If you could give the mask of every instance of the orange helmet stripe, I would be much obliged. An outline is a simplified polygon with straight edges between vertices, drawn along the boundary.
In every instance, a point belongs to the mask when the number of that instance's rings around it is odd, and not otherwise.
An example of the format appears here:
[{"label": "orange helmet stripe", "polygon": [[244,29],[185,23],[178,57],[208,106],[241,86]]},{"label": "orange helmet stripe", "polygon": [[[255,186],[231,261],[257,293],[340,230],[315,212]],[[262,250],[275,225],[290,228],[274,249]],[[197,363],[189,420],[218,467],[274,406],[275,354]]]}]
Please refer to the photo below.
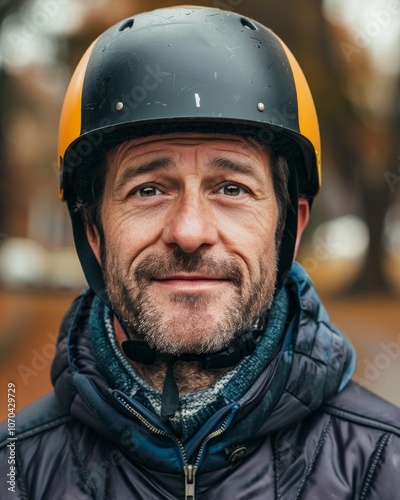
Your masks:
[{"label": "orange helmet stripe", "polygon": [[60,120],[58,142],[58,159],[64,158],[66,150],[70,144],[80,136],[81,130],[81,119],[82,93],[83,85],[87,67],[96,39],[87,50],[78,65],[73,75],[67,90],[61,114]]},{"label": "orange helmet stripe", "polygon": [[299,124],[300,133],[310,141],[314,147],[316,154],[316,162],[318,173],[319,188],[321,185],[321,149],[320,134],[317,115],[312,95],[304,74],[294,56],[285,44],[280,40],[283,48],[288,58],[292,71],[297,95]]}]

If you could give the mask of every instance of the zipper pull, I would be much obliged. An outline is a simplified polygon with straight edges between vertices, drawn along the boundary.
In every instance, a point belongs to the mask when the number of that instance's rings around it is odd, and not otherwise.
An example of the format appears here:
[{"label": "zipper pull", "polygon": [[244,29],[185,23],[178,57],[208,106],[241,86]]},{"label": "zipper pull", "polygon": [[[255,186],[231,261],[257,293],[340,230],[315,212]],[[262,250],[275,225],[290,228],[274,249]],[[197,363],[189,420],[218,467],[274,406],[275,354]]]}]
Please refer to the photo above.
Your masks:
[{"label": "zipper pull", "polygon": [[195,500],[195,475],[197,470],[197,466],[189,465],[185,466],[184,465],[185,481],[185,500]]}]

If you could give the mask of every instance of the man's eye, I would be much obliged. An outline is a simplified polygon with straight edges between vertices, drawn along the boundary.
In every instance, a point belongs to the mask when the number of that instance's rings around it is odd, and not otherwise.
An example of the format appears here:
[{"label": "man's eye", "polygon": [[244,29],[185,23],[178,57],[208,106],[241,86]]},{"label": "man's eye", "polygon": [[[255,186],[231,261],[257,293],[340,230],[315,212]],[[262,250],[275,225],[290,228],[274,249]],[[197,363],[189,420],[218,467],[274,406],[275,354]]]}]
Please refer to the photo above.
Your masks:
[{"label": "man's eye", "polygon": [[220,188],[218,192],[228,196],[238,196],[243,194],[246,193],[246,190],[240,186],[239,186],[235,184],[228,184]]},{"label": "man's eye", "polygon": [[137,196],[144,197],[151,197],[161,193],[162,192],[155,187],[153,186],[145,186],[143,187],[137,188],[137,189],[133,191],[133,194]]}]

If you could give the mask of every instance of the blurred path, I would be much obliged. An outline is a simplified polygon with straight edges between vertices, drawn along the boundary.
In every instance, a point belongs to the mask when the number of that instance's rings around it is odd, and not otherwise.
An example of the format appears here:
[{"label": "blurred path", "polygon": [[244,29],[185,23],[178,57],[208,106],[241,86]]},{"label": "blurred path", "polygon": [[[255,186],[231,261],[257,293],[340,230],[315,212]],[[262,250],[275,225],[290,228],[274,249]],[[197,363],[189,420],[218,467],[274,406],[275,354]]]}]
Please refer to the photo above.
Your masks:
[{"label": "blurred path", "polygon": [[[50,379],[50,366],[55,350],[55,346],[60,322],[75,294],[54,291],[14,292],[0,290],[0,402],[5,400],[7,393],[7,382],[14,382],[16,386],[17,408],[21,409],[29,403],[52,390]],[[7,413],[6,405],[1,404],[0,413],[0,421],[5,420]]]}]

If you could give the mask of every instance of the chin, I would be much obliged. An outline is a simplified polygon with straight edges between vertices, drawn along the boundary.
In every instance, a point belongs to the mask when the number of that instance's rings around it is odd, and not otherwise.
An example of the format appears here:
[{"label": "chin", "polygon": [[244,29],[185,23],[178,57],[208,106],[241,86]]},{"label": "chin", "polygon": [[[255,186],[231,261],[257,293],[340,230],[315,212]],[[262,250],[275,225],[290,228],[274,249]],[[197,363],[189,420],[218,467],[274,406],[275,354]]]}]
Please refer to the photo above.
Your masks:
[{"label": "chin", "polygon": [[186,323],[179,328],[170,324],[163,331],[159,331],[157,337],[148,339],[149,343],[159,351],[165,354],[179,355],[184,353],[199,354],[207,354],[219,351],[231,343],[235,337],[235,333],[227,330],[217,323],[206,330],[204,328],[204,322],[200,325],[193,324],[193,317],[191,321]]}]

